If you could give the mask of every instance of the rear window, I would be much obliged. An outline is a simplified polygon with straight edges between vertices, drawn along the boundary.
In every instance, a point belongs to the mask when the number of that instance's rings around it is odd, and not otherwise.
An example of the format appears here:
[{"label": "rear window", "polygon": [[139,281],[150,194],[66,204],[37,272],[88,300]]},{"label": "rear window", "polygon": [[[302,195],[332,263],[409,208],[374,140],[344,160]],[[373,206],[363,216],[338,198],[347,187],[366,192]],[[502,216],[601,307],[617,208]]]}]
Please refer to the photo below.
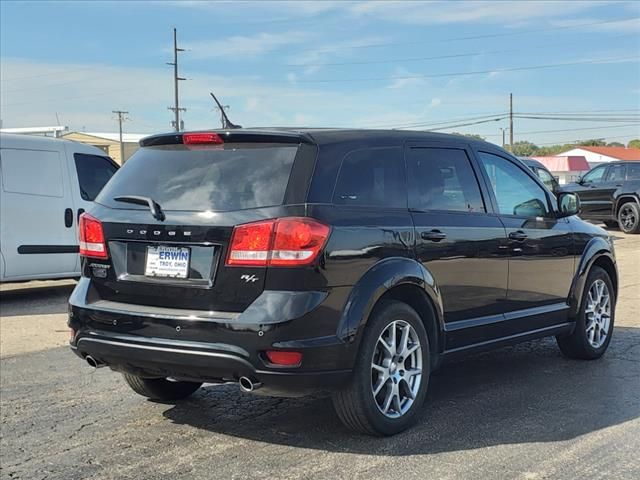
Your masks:
[{"label": "rear window", "polygon": [[174,145],[140,148],[125,164],[105,187],[97,198],[97,202],[115,208],[146,208],[114,201],[114,197],[125,195],[137,195],[153,198],[164,210],[201,211],[227,211],[281,205],[283,201],[298,145],[262,144],[249,144],[227,144],[215,147],[196,147],[188,148],[182,145]]}]

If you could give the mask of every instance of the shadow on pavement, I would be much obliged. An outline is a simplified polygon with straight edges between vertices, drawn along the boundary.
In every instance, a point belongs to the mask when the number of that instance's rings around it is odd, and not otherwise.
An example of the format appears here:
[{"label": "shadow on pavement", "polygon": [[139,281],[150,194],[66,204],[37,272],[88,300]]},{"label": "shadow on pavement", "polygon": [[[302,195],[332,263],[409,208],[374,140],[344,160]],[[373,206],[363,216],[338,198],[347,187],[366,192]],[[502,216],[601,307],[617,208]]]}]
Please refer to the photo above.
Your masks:
[{"label": "shadow on pavement", "polygon": [[561,356],[553,339],[545,339],[478,355],[444,366],[431,380],[428,398],[413,428],[393,438],[373,438],[352,433],[343,427],[335,415],[329,397],[310,397],[299,399],[280,399],[242,394],[236,385],[212,386],[203,388],[190,399],[165,411],[164,416],[179,424],[186,424],[209,431],[262,442],[338,452],[398,456],[476,449],[488,446],[517,443],[562,441],[622,423],[640,417],[640,328],[616,327],[610,350],[602,359],[594,361],[569,360]]},{"label": "shadow on pavement", "polygon": [[56,314],[65,313],[68,311],[67,302],[70,295],[75,287],[75,284],[64,283],[59,285],[51,285],[35,286],[29,283],[17,284],[9,290],[2,290],[0,293],[0,313],[1,317],[31,315]]}]

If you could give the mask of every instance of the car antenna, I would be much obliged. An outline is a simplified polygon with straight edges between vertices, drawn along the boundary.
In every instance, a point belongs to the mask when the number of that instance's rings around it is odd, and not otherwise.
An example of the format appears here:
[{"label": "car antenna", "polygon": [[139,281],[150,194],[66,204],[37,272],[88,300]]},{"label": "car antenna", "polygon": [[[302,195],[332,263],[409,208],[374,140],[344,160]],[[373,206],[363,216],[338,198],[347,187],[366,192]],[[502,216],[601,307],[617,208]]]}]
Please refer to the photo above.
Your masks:
[{"label": "car antenna", "polygon": [[222,122],[222,129],[237,129],[242,128],[241,125],[237,125],[232,123],[227,116],[224,108],[213,93],[211,91],[210,94],[220,110],[221,114]]}]

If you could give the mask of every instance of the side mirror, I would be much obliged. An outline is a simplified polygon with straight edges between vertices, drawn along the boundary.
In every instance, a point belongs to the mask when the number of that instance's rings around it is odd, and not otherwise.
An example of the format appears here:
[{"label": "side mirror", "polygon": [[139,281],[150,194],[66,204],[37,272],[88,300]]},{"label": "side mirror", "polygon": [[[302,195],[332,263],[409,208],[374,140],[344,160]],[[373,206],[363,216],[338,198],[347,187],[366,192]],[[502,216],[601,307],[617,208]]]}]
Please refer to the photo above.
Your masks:
[{"label": "side mirror", "polygon": [[557,199],[559,214],[559,218],[566,217],[576,215],[580,212],[580,202],[579,198],[575,193],[569,192],[560,192]]},{"label": "side mirror", "polygon": [[583,183],[583,178],[582,176],[578,176],[575,182],[576,183],[580,185],[584,184]]}]

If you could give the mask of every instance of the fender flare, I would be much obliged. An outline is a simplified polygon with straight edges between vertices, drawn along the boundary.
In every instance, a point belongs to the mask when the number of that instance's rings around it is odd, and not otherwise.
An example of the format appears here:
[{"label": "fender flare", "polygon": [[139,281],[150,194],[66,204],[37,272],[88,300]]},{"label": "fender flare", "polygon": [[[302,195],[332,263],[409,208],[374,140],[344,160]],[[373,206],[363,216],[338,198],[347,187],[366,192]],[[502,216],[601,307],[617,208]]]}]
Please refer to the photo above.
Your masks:
[{"label": "fender flare", "polygon": [[629,193],[622,193],[616,196],[614,206],[613,215],[617,220],[617,213],[622,204],[625,203],[627,199],[633,199],[636,204],[640,205],[640,197],[636,194],[631,192]]},{"label": "fender flare", "polygon": [[615,257],[608,241],[601,237],[593,237],[587,244],[579,261],[571,287],[568,300],[570,308],[570,316],[575,317],[578,313],[588,274],[594,264],[599,258],[606,257],[611,261],[614,266],[616,277],[611,280],[617,285],[618,281],[617,276],[617,270]]},{"label": "fender flare", "polygon": [[441,334],[444,330],[444,324],[443,305],[440,291],[432,274],[420,263],[413,259],[404,257],[389,257],[378,262],[369,269],[365,273],[354,286],[346,302],[339,324],[337,334],[345,343],[350,343],[361,337],[360,333],[364,328],[375,305],[385,293],[395,287],[406,284],[417,286],[425,292],[431,301],[436,317],[437,326]]}]

